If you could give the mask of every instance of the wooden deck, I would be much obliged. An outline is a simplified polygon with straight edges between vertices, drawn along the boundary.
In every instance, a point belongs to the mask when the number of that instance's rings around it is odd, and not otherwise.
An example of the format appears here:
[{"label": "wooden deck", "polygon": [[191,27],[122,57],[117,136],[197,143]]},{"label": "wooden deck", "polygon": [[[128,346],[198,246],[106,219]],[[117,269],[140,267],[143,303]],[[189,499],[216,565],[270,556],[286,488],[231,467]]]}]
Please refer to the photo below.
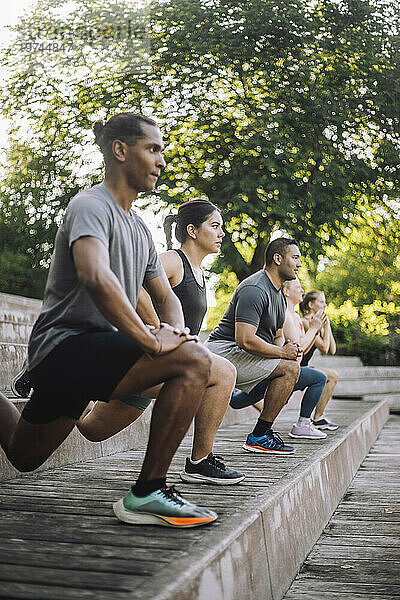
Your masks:
[{"label": "wooden deck", "polygon": [[[300,480],[303,471],[310,481],[309,465],[330,448],[337,453],[336,442],[342,444],[355,431],[354,424],[374,409],[374,403],[334,401],[328,414],[342,426],[337,432],[330,432],[328,440],[320,442],[295,440],[296,452],[291,456],[261,456],[247,453],[240,447],[253,423],[230,426],[219,431],[214,452],[225,457],[229,465],[246,473],[246,478],[240,485],[227,487],[183,484],[178,475],[190,447],[190,438],[185,439],[171,466],[169,479],[188,499],[217,510],[220,518],[210,526],[184,530],[177,530],[153,526],[129,526],[116,520],[112,512],[112,503],[126,493],[138,473],[144,451],[131,451],[2,482],[0,486],[0,598],[39,600],[75,600],[79,599],[114,600],[168,598],[176,600],[205,597],[211,600],[222,598],[278,598],[267,579],[274,566],[259,558],[265,550],[265,536],[256,534],[253,513],[257,509],[257,519],[266,522],[261,509],[274,494],[287,489],[293,476]],[[400,532],[391,511],[400,487],[399,475],[383,501],[379,496],[379,489],[396,472],[399,446],[393,439],[389,457],[386,447],[379,443],[360,474],[360,482],[347,498],[356,511],[358,496],[368,493],[363,502],[376,501],[382,546],[395,545],[394,531]],[[204,589],[181,593],[175,588],[181,577],[198,581],[198,566],[205,557],[217,553],[216,546],[230,546],[231,558],[222,582],[208,574]],[[342,524],[335,519],[325,536],[342,540],[358,534],[360,543],[370,539],[368,517],[359,528],[341,507]],[[233,589],[237,574],[243,566],[243,555],[238,554],[237,530],[239,526],[247,544],[249,578],[237,590]],[[289,406],[275,424],[286,440],[290,439],[287,434],[298,411]],[[321,544],[328,554],[318,560],[328,566],[333,559],[341,576],[356,576],[356,570],[343,571],[335,558],[329,559],[329,545]],[[388,563],[383,558],[375,574],[378,589],[386,580],[382,570]],[[303,575],[303,590],[313,563],[309,563]],[[340,562],[353,564],[353,555],[347,550],[348,555]],[[380,465],[390,466],[390,472],[380,473]],[[365,481],[370,475],[374,476],[373,488]],[[367,435],[365,423],[360,426],[363,438]],[[251,589],[262,589],[265,582],[265,592],[252,593]],[[327,518],[313,539],[313,543],[326,523]],[[379,457],[379,447],[387,455]],[[358,560],[356,569],[365,564]],[[369,491],[362,491],[363,482]],[[391,424],[386,435],[391,435]]]},{"label": "wooden deck", "polygon": [[285,596],[285,600],[319,600],[323,598],[347,600],[400,600],[400,415],[392,415],[383,429],[381,434],[366,458],[348,490],[322,535],[305,562],[298,576]]}]

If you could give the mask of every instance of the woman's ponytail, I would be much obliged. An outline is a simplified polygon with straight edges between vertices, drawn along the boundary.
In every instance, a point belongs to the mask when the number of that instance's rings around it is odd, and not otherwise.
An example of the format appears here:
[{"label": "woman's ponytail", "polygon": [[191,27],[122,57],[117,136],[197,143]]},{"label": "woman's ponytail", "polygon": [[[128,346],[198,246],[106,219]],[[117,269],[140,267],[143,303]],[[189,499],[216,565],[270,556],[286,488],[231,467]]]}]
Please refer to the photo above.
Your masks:
[{"label": "woman's ponytail", "polygon": [[177,219],[177,215],[167,215],[164,220],[163,222],[163,226],[167,244],[167,249],[170,250],[172,249],[172,227],[173,223],[175,223]]}]

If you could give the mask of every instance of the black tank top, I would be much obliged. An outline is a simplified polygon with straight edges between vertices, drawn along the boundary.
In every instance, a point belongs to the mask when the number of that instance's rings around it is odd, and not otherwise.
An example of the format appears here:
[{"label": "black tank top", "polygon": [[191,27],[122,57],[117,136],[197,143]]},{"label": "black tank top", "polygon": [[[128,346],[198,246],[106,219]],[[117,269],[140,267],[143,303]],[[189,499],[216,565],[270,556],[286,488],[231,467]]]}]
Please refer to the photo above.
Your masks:
[{"label": "black tank top", "polygon": [[197,281],[190,264],[186,256],[182,250],[175,249],[181,258],[183,264],[184,272],[182,281],[176,286],[172,288],[174,292],[180,300],[183,309],[185,324],[190,330],[190,334],[197,335],[199,332],[207,309],[206,288],[204,278],[202,287]]},{"label": "black tank top", "polygon": [[301,366],[308,366],[308,364],[312,357],[316,349],[316,345],[312,345],[311,347],[306,354],[304,354],[301,362]]}]

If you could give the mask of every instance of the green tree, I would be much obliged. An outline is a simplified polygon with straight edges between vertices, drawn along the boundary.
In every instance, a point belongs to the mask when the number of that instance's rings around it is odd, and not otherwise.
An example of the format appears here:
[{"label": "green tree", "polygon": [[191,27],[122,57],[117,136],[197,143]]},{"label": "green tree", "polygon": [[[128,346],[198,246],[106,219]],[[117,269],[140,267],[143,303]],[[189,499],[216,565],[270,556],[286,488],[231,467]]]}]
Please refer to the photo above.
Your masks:
[{"label": "green tree", "polygon": [[398,181],[398,118],[397,105],[399,82],[397,38],[391,34],[384,13],[377,13],[378,3],[361,1],[316,3],[313,8],[306,2],[226,1],[207,3],[170,0],[159,4],[155,19],[158,25],[153,63],[160,76],[155,107],[165,98],[173,98],[173,109],[166,103],[171,142],[169,179],[164,186],[167,199],[181,200],[182,195],[201,192],[223,207],[230,237],[226,239],[224,255],[219,259],[217,269],[229,265],[241,279],[262,265],[264,250],[273,229],[278,228],[298,237],[305,251],[316,258],[322,247],[338,240],[365,190],[374,190],[375,198],[383,201],[384,193],[393,196],[393,183]]},{"label": "green tree", "polygon": [[[65,3],[54,0],[40,0],[36,9],[21,22],[17,29],[23,37],[34,31],[100,31],[117,12],[122,24],[128,19],[147,21],[148,45],[143,49],[131,45],[130,38],[115,40],[114,53],[105,45],[91,46],[82,34],[75,40],[78,51],[66,62],[64,53],[32,52],[20,42],[7,50],[3,62],[12,73],[2,92],[3,112],[12,119],[21,118],[30,125],[28,152],[51,159],[43,164],[43,173],[58,182],[63,205],[78,184],[98,178],[98,170],[88,164],[80,178],[72,165],[81,165],[88,157],[90,122],[121,110],[137,110],[158,115],[166,134],[168,167],[157,191],[164,204],[177,204],[193,195],[206,195],[223,209],[228,233],[215,270],[232,269],[241,280],[262,265],[265,247],[273,230],[279,228],[298,238],[304,251],[316,260],[346,233],[346,227],[366,193],[376,204],[394,199],[399,181],[398,157],[399,129],[398,105],[400,78],[397,29],[399,20],[395,1],[357,0],[316,2],[276,0],[166,0],[152,3],[147,11],[135,16],[130,2],[84,0],[65,16],[54,14],[54,9]],[[13,170],[5,180],[14,194],[13,207],[25,204],[25,193],[20,190]],[[49,207],[54,201],[51,188],[40,197]],[[16,129],[11,137],[18,141],[22,131]],[[128,68],[130,60],[138,62],[135,69]]]},{"label": "green tree", "polygon": [[319,289],[323,289],[328,299],[338,306],[350,300],[354,306],[360,307],[374,303],[376,301],[393,302],[400,307],[400,285],[398,276],[400,268],[400,212],[394,211],[392,215],[384,213],[379,208],[374,210],[366,209],[358,216],[352,222],[349,226],[348,237],[341,240],[336,248],[332,247],[328,250],[324,269],[319,272],[316,278],[316,285]]}]

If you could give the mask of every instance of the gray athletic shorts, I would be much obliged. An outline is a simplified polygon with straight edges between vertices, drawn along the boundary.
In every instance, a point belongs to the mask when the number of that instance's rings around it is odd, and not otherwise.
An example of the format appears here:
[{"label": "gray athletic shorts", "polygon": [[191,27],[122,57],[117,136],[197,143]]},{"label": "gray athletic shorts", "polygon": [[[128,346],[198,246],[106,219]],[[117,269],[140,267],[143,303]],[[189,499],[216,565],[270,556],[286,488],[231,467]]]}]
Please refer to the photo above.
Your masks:
[{"label": "gray athletic shorts", "polygon": [[237,368],[237,377],[236,386],[241,390],[248,393],[260,382],[268,378],[278,365],[281,359],[265,358],[256,356],[238,347],[235,342],[222,340],[212,341],[207,340],[205,346],[212,352],[229,360]]}]

